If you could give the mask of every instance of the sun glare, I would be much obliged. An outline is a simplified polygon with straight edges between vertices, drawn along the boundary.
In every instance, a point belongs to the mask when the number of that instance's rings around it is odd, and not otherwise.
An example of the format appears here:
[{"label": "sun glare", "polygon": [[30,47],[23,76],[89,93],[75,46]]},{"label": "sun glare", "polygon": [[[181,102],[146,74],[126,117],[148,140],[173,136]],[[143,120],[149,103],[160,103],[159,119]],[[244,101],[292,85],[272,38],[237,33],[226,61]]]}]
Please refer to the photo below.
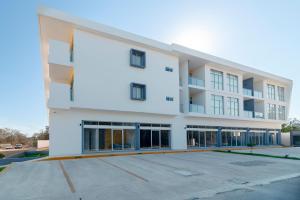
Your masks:
[{"label": "sun glare", "polygon": [[209,31],[203,30],[187,30],[189,31],[184,31],[180,33],[176,38],[175,36],[174,43],[175,43],[191,48],[197,50],[205,52],[212,52],[214,48],[213,39],[213,35]]}]

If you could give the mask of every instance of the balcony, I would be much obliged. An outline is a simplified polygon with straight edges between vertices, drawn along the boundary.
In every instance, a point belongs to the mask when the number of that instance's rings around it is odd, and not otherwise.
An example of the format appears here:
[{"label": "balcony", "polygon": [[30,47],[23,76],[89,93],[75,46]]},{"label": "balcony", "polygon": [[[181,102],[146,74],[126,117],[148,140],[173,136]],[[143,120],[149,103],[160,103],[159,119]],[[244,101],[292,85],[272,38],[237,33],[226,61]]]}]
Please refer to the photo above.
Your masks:
[{"label": "balcony", "polygon": [[205,113],[204,110],[204,106],[202,105],[194,104],[190,104],[189,107],[189,112],[192,112],[204,114]]},{"label": "balcony", "polygon": [[54,40],[50,40],[49,43],[49,54],[48,58],[49,70],[50,79],[55,82],[62,83],[70,83],[72,77],[73,71],[72,63],[71,61],[72,57],[71,53],[70,46],[68,43],[60,41]]},{"label": "balcony", "polygon": [[50,85],[49,92],[48,107],[50,108],[69,109],[70,107],[71,100],[70,97],[70,85],[66,84],[51,82]]},{"label": "balcony", "polygon": [[189,77],[188,81],[189,85],[200,87],[204,87],[204,80],[198,79],[193,77]]}]

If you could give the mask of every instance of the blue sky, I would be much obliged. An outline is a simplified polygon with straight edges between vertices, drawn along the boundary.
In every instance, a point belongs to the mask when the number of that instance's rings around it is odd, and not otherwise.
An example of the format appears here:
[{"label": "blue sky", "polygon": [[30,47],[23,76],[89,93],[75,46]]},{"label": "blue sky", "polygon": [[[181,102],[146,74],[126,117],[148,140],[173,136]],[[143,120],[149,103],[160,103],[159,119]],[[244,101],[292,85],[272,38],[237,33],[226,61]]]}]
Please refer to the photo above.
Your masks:
[{"label": "blue sky", "polygon": [[2,0],[0,7],[0,80],[0,127],[7,127],[19,129],[29,135],[47,125],[47,112],[44,97],[38,26],[36,11],[38,6],[43,5],[58,9],[68,13],[118,28],[167,43],[176,42],[221,57],[292,79],[294,84],[290,117],[300,117],[300,77],[300,1],[262,0],[208,0],[204,1],[198,0],[142,0],[106,0],[73,0],[29,1]]}]

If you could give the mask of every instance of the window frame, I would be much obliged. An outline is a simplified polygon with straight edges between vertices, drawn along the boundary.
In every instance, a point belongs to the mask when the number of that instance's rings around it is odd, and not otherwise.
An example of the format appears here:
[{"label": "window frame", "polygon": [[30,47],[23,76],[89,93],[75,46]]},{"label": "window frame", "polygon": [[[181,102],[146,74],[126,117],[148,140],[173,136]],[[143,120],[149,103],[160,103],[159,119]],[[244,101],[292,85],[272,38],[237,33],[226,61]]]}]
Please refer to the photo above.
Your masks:
[{"label": "window frame", "polygon": [[[130,96],[131,100],[135,100],[144,101],[146,100],[146,86],[145,84],[135,83],[131,83],[130,86]],[[134,95],[134,89],[138,87],[141,88],[141,98],[139,98],[135,96]]]},{"label": "window frame", "polygon": [[218,95],[216,95],[212,94],[211,97],[211,102],[212,114],[215,115],[224,115],[224,96]]},{"label": "window frame", "polygon": [[216,90],[224,90],[224,73],[221,71],[216,70],[212,69],[210,71],[210,79],[212,80],[210,80],[212,88]]},{"label": "window frame", "polygon": [[267,91],[268,99],[275,100],[276,100],[275,89],[275,85],[269,84],[267,84]]},{"label": "window frame", "polygon": [[280,105],[278,105],[278,119],[281,120],[286,120],[286,106]]},{"label": "window frame", "polygon": [[228,90],[229,92],[238,93],[239,91],[238,76],[233,74],[228,73],[227,76],[227,80]]},{"label": "window frame", "polygon": [[233,116],[239,116],[239,99],[234,97],[227,97],[228,111],[228,115]]},{"label": "window frame", "polygon": [[268,103],[267,109],[268,119],[276,120],[276,104],[274,104]]},{"label": "window frame", "polygon": [[284,102],[285,100],[285,88],[280,86],[277,86],[278,98],[278,100]]},{"label": "window frame", "polygon": [[[146,67],[146,52],[144,51],[139,50],[135,49],[130,49],[130,65],[133,67],[135,67],[143,69]],[[133,56],[139,56],[134,54],[142,54],[140,55],[141,57],[141,64],[139,65],[133,62],[134,59]]]}]

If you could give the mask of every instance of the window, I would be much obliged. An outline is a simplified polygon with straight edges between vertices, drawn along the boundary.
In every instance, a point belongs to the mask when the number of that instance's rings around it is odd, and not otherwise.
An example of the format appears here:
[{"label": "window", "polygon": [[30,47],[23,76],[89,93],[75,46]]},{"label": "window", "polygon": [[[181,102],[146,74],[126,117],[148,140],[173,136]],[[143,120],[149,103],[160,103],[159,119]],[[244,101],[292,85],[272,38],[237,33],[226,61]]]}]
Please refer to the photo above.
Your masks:
[{"label": "window", "polygon": [[282,87],[278,86],[277,90],[278,88],[278,100],[281,101],[285,101],[284,92],[284,87]]},{"label": "window", "polygon": [[286,120],[286,110],[285,106],[278,106],[278,116],[279,120]]},{"label": "window", "polygon": [[167,96],[166,99],[166,101],[173,101],[175,99],[172,97]]},{"label": "window", "polygon": [[165,71],[172,72],[173,72],[173,68],[169,67],[165,67]]},{"label": "window", "polygon": [[276,105],[274,104],[268,104],[267,107],[268,119],[276,119]]},{"label": "window", "polygon": [[224,113],[224,100],[223,96],[215,95],[211,95],[211,102],[212,114],[219,115],[223,115]]},{"label": "window", "polygon": [[74,101],[74,78],[72,78],[70,88],[70,101]]},{"label": "window", "polygon": [[238,76],[230,74],[227,74],[228,88],[229,91],[231,92],[238,93]]},{"label": "window", "polygon": [[134,83],[131,83],[131,99],[136,100],[146,100],[146,85]]},{"label": "window", "polygon": [[145,52],[133,49],[131,49],[130,52],[130,65],[135,67],[144,68],[145,68],[146,61],[146,57]]},{"label": "window", "polygon": [[268,98],[271,99],[275,100],[275,86],[273,85],[268,84],[267,87],[268,91],[267,95],[268,93]]},{"label": "window", "polygon": [[228,102],[228,114],[231,116],[239,116],[239,99],[237,98],[229,97],[227,98]]},{"label": "window", "polygon": [[211,73],[211,82],[212,88],[219,90],[223,90],[223,72],[218,71],[214,70],[211,70],[210,75]]}]

